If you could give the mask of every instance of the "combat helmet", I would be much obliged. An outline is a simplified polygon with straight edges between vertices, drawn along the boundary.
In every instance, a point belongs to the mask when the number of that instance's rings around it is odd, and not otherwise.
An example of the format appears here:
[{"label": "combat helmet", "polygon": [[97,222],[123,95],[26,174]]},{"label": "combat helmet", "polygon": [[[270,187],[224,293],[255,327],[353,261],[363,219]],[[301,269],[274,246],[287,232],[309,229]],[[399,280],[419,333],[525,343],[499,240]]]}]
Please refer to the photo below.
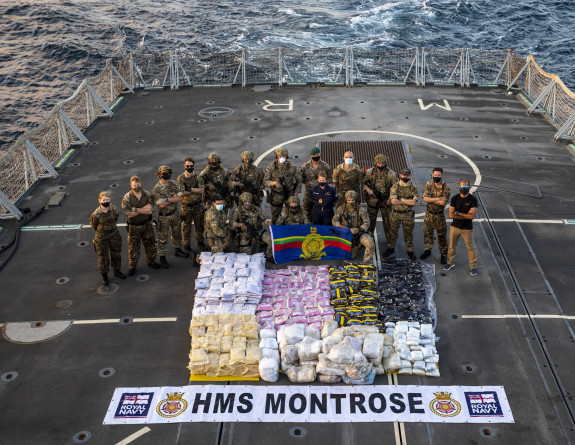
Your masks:
[{"label": "combat helmet", "polygon": [[283,147],[278,147],[280,148],[276,148],[275,153],[276,157],[288,157],[288,151],[287,149]]},{"label": "combat helmet", "polygon": [[382,164],[387,165],[387,158],[382,154],[377,154],[374,158],[374,164]]},{"label": "combat helmet", "polygon": [[216,161],[220,162],[220,158],[219,154],[215,152],[211,152],[208,156],[207,158],[208,162],[215,161]]},{"label": "combat helmet", "polygon": [[287,199],[288,205],[291,204],[298,204],[296,205],[300,206],[300,201],[298,197],[296,196],[292,196]]},{"label": "combat helmet", "polygon": [[250,151],[245,151],[241,153],[241,157],[242,161],[245,160],[253,160],[254,156],[254,154]]},{"label": "combat helmet", "polygon": [[352,198],[356,200],[357,200],[358,196],[358,194],[357,192],[353,190],[350,190],[345,193],[345,198]]},{"label": "combat helmet", "polygon": [[156,176],[160,178],[162,174],[163,171],[168,171],[171,175],[172,173],[172,169],[167,165],[163,165],[159,167],[156,172]]},{"label": "combat helmet", "polygon": [[239,199],[241,203],[249,202],[251,203],[253,199],[253,197],[251,193],[247,192],[243,192],[240,196]]}]

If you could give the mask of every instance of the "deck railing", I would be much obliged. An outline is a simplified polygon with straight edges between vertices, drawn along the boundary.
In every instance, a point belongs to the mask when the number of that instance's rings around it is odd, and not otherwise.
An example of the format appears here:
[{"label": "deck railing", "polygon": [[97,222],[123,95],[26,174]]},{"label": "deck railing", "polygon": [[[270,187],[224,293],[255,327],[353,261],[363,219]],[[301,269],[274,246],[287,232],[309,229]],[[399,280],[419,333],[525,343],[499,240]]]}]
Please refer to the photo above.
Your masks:
[{"label": "deck railing", "polygon": [[114,104],[123,92],[134,92],[135,88],[168,87],[242,86],[272,84],[283,86],[291,84],[316,84],[352,87],[358,85],[378,85],[453,86],[462,87],[485,86],[518,89],[528,105],[528,113],[544,113],[558,130],[554,139],[575,139],[575,95],[561,81],[558,76],[544,72],[531,56],[524,59],[507,50],[444,49],[415,48],[380,50],[349,48],[302,49],[278,48],[241,50],[209,54],[192,52],[180,49],[163,53],[147,54],[141,53],[131,54],[115,65],[109,59],[100,74],[93,78],[84,80],[71,97],[58,103],[36,128],[26,131],[0,159],[0,218],[23,218],[17,206],[28,190],[41,178],[58,178],[59,165],[64,165],[74,146],[90,144],[83,132],[102,116],[113,117]]}]

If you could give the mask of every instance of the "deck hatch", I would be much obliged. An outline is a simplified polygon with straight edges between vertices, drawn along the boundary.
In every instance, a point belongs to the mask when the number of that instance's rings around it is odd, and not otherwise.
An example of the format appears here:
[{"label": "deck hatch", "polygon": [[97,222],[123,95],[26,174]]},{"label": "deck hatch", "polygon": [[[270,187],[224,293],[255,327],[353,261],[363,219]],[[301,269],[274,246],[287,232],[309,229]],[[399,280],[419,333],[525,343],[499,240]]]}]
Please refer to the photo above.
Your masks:
[{"label": "deck hatch", "polygon": [[394,140],[390,141],[320,141],[322,159],[334,168],[343,162],[343,156],[346,151],[353,151],[355,162],[365,170],[373,167],[373,160],[376,155],[382,153],[388,158],[388,167],[397,173],[402,169],[408,167],[410,169],[412,164],[407,143],[401,140]]}]

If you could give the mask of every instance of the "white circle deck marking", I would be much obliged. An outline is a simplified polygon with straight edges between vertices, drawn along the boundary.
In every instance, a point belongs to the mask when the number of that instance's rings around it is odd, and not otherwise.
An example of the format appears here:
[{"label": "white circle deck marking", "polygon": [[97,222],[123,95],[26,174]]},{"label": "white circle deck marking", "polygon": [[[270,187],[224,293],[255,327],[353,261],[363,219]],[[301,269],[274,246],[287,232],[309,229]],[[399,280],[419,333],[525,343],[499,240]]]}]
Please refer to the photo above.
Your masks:
[{"label": "white circle deck marking", "polygon": [[470,165],[475,175],[475,181],[470,191],[470,192],[474,192],[481,183],[481,175],[479,169],[475,163],[467,156],[454,148],[440,142],[424,137],[411,134],[397,132],[373,130],[340,130],[321,133],[317,133],[292,139],[279,144],[271,148],[258,157],[254,164],[257,166],[263,159],[277,148],[281,147],[303,140],[332,134],[351,133],[369,133],[393,135],[422,140],[439,146],[454,153]]}]

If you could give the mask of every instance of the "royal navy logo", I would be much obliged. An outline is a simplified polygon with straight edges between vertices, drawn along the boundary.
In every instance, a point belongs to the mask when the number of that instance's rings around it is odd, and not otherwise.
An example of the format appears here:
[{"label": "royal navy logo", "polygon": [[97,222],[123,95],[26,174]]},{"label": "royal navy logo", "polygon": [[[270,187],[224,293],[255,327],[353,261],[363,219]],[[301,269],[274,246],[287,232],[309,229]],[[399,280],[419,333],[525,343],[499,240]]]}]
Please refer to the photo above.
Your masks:
[{"label": "royal navy logo", "polygon": [[117,407],[114,417],[115,419],[138,418],[146,418],[148,414],[154,393],[152,392],[147,392],[145,393],[122,393],[121,399]]},{"label": "royal navy logo", "polygon": [[503,417],[503,412],[498,397],[497,392],[493,391],[489,391],[485,392],[464,392],[470,417]]},{"label": "royal navy logo", "polygon": [[444,417],[453,417],[458,415],[461,411],[461,406],[459,402],[451,398],[451,393],[445,392],[439,392],[433,394],[437,397],[430,402],[430,408],[433,413],[439,416]]},{"label": "royal navy logo", "polygon": [[184,412],[187,408],[187,401],[183,397],[184,393],[176,392],[174,393],[168,393],[167,398],[159,402],[156,409],[156,412],[163,417],[170,418],[175,417],[179,415]]},{"label": "royal navy logo", "polygon": [[302,244],[302,250],[303,252],[300,256],[300,258],[308,260],[318,260],[322,257],[328,255],[323,251],[325,247],[325,244],[321,236],[322,235],[317,234],[317,227],[310,227],[310,234],[306,236],[306,237]]}]

